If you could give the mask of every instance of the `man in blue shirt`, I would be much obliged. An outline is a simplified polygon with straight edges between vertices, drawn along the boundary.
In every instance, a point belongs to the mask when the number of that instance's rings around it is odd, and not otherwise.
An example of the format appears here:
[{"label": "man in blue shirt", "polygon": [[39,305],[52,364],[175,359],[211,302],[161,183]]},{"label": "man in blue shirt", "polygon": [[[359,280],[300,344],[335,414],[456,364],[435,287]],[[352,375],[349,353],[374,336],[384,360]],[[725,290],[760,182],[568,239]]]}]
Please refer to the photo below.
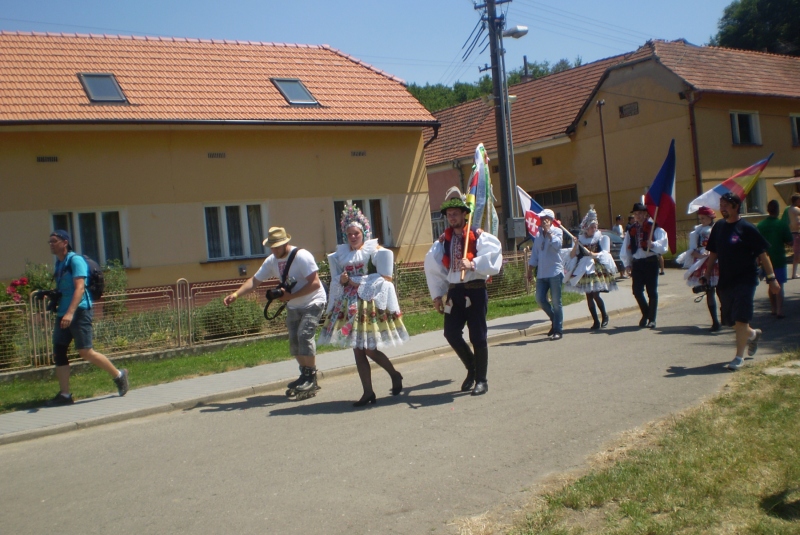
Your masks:
[{"label": "man in blue shirt", "polygon": [[[536,299],[539,305],[551,320],[552,326],[548,334],[550,340],[560,340],[563,335],[563,315],[561,294],[563,279],[563,260],[560,254],[563,240],[563,231],[554,224],[555,215],[551,209],[545,209],[538,216],[540,220],[539,232],[533,243],[529,264],[530,268],[536,268]],[[532,269],[528,269],[528,279],[532,280]],[[547,295],[549,291],[552,304],[548,301]]]},{"label": "man in blue shirt", "polygon": [[117,387],[120,396],[125,396],[129,387],[127,370],[118,370],[106,356],[93,350],[92,345],[93,334],[92,325],[93,315],[91,298],[86,288],[86,280],[89,274],[88,266],[83,257],[72,252],[70,234],[63,230],[56,230],[49,237],[50,250],[57,258],[55,269],[56,288],[59,294],[53,338],[55,370],[61,391],[49,402],[48,406],[71,405],[74,401],[69,387],[70,369],[67,355],[69,345],[73,341],[80,357],[109,373]]}]

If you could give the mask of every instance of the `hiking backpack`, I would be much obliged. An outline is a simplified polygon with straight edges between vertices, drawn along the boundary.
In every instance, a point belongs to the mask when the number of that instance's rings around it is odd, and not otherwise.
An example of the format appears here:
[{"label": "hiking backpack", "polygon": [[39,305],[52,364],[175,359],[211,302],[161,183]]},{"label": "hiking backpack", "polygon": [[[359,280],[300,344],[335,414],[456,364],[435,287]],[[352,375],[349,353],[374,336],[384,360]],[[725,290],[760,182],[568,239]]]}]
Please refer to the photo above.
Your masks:
[{"label": "hiking backpack", "polygon": [[104,273],[100,265],[96,261],[85,255],[81,255],[84,260],[87,264],[88,270],[88,275],[85,283],[85,287],[93,302],[94,301],[100,300],[103,294],[105,287]]}]

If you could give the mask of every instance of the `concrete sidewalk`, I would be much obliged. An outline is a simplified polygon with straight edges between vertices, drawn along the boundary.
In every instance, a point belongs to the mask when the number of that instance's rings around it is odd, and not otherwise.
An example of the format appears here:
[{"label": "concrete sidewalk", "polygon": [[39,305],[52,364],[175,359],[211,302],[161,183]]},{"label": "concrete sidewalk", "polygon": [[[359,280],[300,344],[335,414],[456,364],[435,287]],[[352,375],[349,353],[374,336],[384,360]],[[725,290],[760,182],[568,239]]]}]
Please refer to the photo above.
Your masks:
[{"label": "concrete sidewalk", "polygon": [[[81,400],[70,406],[31,409],[0,415],[0,445],[161,413],[190,408],[202,404],[249,396],[259,393],[285,390],[285,384],[297,376],[297,365],[294,359],[255,367],[136,389],[136,376],[131,377],[132,390],[123,398],[113,395]],[[489,345],[546,332],[551,325],[544,312],[538,310],[530,313],[496,319],[489,322]],[[395,362],[407,362],[451,352],[440,330],[414,336],[403,346],[384,351]],[[317,365],[321,378],[356,372],[352,350],[347,349],[320,354],[317,359]],[[628,312],[639,312],[630,289],[630,279],[619,279],[619,290],[603,295],[609,315],[613,318]],[[689,291],[682,277],[683,271],[670,269],[659,280],[659,307],[664,306],[672,297],[685,296]],[[564,327],[591,321],[585,301],[564,307]]]}]

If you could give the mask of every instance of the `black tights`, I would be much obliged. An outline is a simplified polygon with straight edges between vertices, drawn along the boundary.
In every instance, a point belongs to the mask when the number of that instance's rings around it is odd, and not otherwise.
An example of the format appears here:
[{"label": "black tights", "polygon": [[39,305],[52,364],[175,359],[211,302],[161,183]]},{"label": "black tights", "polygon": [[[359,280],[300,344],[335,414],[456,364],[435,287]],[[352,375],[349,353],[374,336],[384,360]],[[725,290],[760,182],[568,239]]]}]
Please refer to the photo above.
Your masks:
[{"label": "black tights", "polygon": [[605,307],[604,302],[600,296],[600,292],[587,292],[586,296],[588,307],[592,316],[594,320],[598,319],[595,303],[596,303],[604,320],[607,316]]},{"label": "black tights", "polygon": [[395,369],[389,358],[382,352],[376,349],[372,350],[366,349],[354,349],[355,358],[357,369],[364,393],[364,397],[368,397],[374,393],[373,390],[371,376],[371,367],[369,361],[370,358],[380,366],[396,381],[400,374]]}]

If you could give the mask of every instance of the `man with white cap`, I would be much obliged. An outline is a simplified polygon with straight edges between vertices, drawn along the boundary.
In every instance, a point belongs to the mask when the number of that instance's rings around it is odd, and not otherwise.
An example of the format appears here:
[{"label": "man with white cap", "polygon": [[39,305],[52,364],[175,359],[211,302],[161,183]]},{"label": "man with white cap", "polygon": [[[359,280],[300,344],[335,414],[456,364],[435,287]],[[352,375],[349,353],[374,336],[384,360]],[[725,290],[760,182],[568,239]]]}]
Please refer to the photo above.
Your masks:
[{"label": "man with white cap", "polygon": [[319,388],[317,384],[315,359],[316,353],[316,329],[328,298],[318,276],[318,267],[312,254],[308,251],[289,245],[291,237],[282,227],[271,227],[268,231],[268,238],[263,241],[263,245],[270,247],[273,254],[267,257],[258,271],[235,291],[224,298],[224,305],[229,306],[240,297],[254,291],[260,283],[271,278],[280,279],[283,295],[278,298],[286,305],[287,313],[285,321],[289,335],[290,352],[300,366],[300,377],[287,385],[286,395],[300,399],[314,396]]},{"label": "man with white cap", "polygon": [[[563,335],[563,314],[561,293],[564,276],[564,264],[560,253],[563,241],[563,233],[561,229],[554,225],[555,215],[551,209],[544,209],[538,216],[540,220],[540,224],[537,235],[534,240],[529,262],[528,279],[532,280],[534,267],[536,271],[536,299],[538,304],[551,320],[551,328],[547,336],[552,340],[560,340]],[[548,302],[548,291],[551,296]]]}]

